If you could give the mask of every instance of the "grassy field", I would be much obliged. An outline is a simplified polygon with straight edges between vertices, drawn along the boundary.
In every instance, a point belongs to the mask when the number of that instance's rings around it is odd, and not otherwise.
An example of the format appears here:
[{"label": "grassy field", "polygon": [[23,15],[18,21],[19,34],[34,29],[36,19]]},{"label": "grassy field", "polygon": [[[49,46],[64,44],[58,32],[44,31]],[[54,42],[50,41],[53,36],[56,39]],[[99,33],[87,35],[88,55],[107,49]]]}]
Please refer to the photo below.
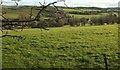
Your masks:
[{"label": "grassy field", "polygon": [[118,55],[119,55],[118,46],[118,25],[106,25],[102,26],[94,26],[74,27],[70,27],[68,26],[56,28],[50,28],[50,30],[48,31],[37,29],[25,29],[24,31],[20,31],[19,29],[19,32],[9,31],[9,34],[14,35],[20,35],[24,37],[23,39],[14,38],[8,37],[4,37],[2,40],[2,47],[3,59],[2,64],[3,62],[3,68],[105,68],[104,59],[103,55],[101,54],[106,54],[106,55],[108,62],[108,68],[114,68],[120,67],[119,62],[120,61]]},{"label": "grassy field", "polygon": [[99,17],[104,15],[83,15],[73,14],[69,14],[70,16],[74,16],[76,18],[84,18],[82,17],[86,18],[90,18],[90,19],[94,17]]},{"label": "grassy field", "polygon": [[62,9],[67,12],[74,11],[82,12],[87,11],[102,11],[100,10],[88,9],[72,9],[64,8],[66,9]]},{"label": "grassy field", "polygon": [[[7,13],[4,15],[6,18],[16,19],[15,18],[21,17],[25,16],[23,17],[29,17],[29,16],[31,9],[30,8],[32,7],[23,7],[9,6],[2,6],[2,11]],[[36,12],[37,14],[38,10],[33,10],[32,13],[33,11],[33,16],[36,16]]]},{"label": "grassy field", "polygon": [[[107,15],[109,13],[105,12],[107,13],[102,13],[94,15],[88,15],[76,14],[69,14],[70,16],[74,16],[76,18],[81,18],[85,17],[86,18],[90,18],[91,19],[93,17],[99,17]],[[92,11],[103,11],[101,10],[89,9],[69,9],[65,8],[67,9],[62,9],[66,12],[74,12],[72,11],[80,12],[84,12],[89,11],[87,12]]]}]

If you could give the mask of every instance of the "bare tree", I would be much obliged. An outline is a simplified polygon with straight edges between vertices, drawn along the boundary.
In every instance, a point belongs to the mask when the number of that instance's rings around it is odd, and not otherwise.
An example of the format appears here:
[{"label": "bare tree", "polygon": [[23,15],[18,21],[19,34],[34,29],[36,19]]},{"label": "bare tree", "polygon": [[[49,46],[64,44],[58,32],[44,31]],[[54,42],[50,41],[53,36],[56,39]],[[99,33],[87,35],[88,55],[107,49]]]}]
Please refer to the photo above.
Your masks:
[{"label": "bare tree", "polygon": [[15,2],[16,6],[18,6],[18,2],[22,0],[11,0]]},{"label": "bare tree", "polygon": [[[53,7],[57,9],[58,12],[58,10],[57,6],[54,5],[58,2],[63,2],[61,1],[65,2],[65,0],[57,0],[57,1],[50,3],[46,5],[40,3],[39,1],[40,5],[42,5],[42,8],[40,9],[39,10],[35,17],[33,18],[31,18],[32,16],[32,11],[34,7],[31,8],[30,14],[30,18],[29,19],[24,19],[26,20],[22,19],[16,19],[18,20],[14,19],[10,19],[5,17],[3,13],[1,16],[5,19],[0,20],[0,22],[4,23],[3,25],[2,23],[2,27],[1,31],[3,32],[3,29],[11,30],[15,30],[13,28],[13,26],[20,26],[24,27],[22,25],[18,24],[14,24],[15,22],[18,23],[22,23],[29,22],[38,21],[40,19],[40,15],[45,9],[51,5],[55,6]],[[15,1],[16,5],[17,6],[18,6],[18,2],[22,0],[13,0],[11,1]],[[7,32],[5,36],[3,36],[1,37],[9,36],[8,34],[7,36]],[[45,29],[46,30],[44,26],[43,29]],[[23,28],[22,27],[22,29],[23,29]]]}]

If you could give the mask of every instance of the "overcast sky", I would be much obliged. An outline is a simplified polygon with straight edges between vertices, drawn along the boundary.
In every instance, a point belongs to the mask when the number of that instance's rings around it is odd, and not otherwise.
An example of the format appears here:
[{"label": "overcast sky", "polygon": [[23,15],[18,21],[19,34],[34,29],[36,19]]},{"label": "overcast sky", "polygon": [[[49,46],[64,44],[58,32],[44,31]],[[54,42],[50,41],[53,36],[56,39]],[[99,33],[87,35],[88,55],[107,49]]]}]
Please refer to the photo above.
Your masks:
[{"label": "overcast sky", "polygon": [[[117,7],[118,5],[118,3],[120,0],[66,0],[66,2],[65,2],[68,6],[73,7],[79,6],[80,8],[80,6],[85,7],[83,6],[88,7],[100,7],[104,8],[109,7]],[[19,5],[39,5],[39,2],[43,3],[45,1],[43,0],[21,0],[19,3]],[[15,5],[15,3],[13,1],[9,0],[1,0],[4,2],[3,5]],[[58,1],[56,0],[45,0],[46,4],[50,3],[51,2]],[[64,6],[64,3],[62,2],[60,2],[55,5],[59,6]]]}]

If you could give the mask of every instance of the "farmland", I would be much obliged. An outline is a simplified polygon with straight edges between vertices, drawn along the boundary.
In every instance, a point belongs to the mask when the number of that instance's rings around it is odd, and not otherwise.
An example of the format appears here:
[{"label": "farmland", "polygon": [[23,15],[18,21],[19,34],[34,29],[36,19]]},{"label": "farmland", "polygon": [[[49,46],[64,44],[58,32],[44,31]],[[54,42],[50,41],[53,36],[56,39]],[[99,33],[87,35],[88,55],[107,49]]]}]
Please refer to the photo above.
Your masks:
[{"label": "farmland", "polygon": [[[2,7],[3,9],[3,13],[5,11],[6,12],[5,16],[8,18],[19,18],[17,17],[21,16],[21,14],[28,16],[29,16],[30,12],[30,8],[32,7],[28,6],[23,6],[18,8],[14,6],[9,7],[11,6],[4,6]],[[69,14],[67,15],[73,16],[77,18],[81,18],[84,17],[88,18],[97,17],[104,16],[108,14],[109,13],[105,10],[107,12],[98,14],[94,15],[96,14],[92,15],[88,15],[76,14],[71,14],[68,12],[75,12],[73,11],[78,12],[89,12],[93,11],[98,12],[96,11],[100,12],[104,10],[102,10],[96,9],[98,10],[94,9],[90,8],[91,9],[87,8],[89,9],[85,8],[81,9],[69,8],[59,8],[59,10],[62,10],[66,12],[67,13]],[[34,9],[33,12],[33,16],[35,16],[38,11],[39,10]],[[111,12],[114,13],[118,13],[116,12]],[[53,10],[55,10],[54,7]],[[20,13],[20,11],[21,11],[21,12]],[[50,14],[50,13],[49,12],[49,14]]]},{"label": "farmland", "polygon": [[[37,18],[37,20],[29,22],[10,22],[10,26],[9,23],[5,22],[1,24],[0,25],[3,25],[3,33],[1,29],[1,32],[0,32],[3,37],[1,38],[0,39],[2,39],[2,67],[5,68],[69,68],[78,70],[78,68],[95,68],[93,69],[100,68],[105,68],[105,57],[102,55],[105,55],[107,60],[108,65],[107,65],[109,69],[116,69],[120,68],[120,53],[119,49],[118,32],[119,31],[118,27],[119,23],[118,19],[120,19],[115,9],[116,8],[112,8],[115,10],[110,9],[90,8],[84,7],[86,8],[76,8],[78,7],[72,8],[58,7],[59,11],[54,8],[50,6],[42,12]],[[3,15],[4,17],[8,18],[8,20],[18,21],[19,20],[27,20],[34,19],[41,7],[34,7],[31,13],[31,6],[22,6],[18,7],[14,6],[3,6],[3,11],[2,9]],[[26,26],[23,30],[19,29],[20,25]],[[0,19],[2,19],[6,22],[5,18],[0,17]],[[17,37],[12,37],[12,35],[15,36],[19,36]],[[9,36],[4,37],[6,34]],[[14,26],[15,24],[19,26]],[[8,30],[8,35],[7,32],[7,28]],[[4,26],[6,25],[8,24],[8,26]],[[31,17],[30,16],[32,13]]]},{"label": "farmland", "polygon": [[[68,15],[73,16],[77,18],[82,18],[83,17],[88,18],[97,17],[104,16],[102,14],[92,15],[84,15],[78,14],[80,15],[76,14],[70,14]],[[67,9],[63,9],[64,11],[69,12],[75,11],[76,12],[82,12],[89,11],[87,12],[92,11],[102,11],[100,10],[87,9],[69,9],[65,8]]]},{"label": "farmland", "polygon": [[[50,29],[49,31],[38,29],[40,28],[30,29],[25,29],[22,31],[21,32],[18,28],[17,30],[20,32],[9,31],[9,33],[7,34],[14,35],[20,35],[24,38],[20,39],[18,38],[6,37],[2,38],[2,48],[3,58],[2,65],[3,63],[3,68],[74,68],[72,69],[79,68],[105,68],[103,53],[104,55],[105,53],[108,61],[108,68],[112,68],[116,69],[116,68],[120,67],[119,62],[119,56],[118,56],[120,52],[117,50],[119,50],[118,43],[118,25],[116,24],[113,25],[109,25],[93,26],[84,26],[72,27],[68,26],[53,28],[48,28]],[[5,30],[3,34],[4,36],[5,32]]]}]

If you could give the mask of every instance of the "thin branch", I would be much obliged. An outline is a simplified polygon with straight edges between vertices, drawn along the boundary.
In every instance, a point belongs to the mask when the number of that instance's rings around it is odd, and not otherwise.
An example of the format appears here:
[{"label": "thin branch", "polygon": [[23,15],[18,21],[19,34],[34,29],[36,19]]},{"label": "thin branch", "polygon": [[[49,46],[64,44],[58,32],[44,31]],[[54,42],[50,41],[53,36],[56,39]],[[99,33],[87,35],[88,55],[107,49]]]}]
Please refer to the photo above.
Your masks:
[{"label": "thin branch", "polygon": [[46,4],[45,0],[44,0],[43,5]]},{"label": "thin branch", "polygon": [[5,16],[1,15],[5,20],[8,20]]},{"label": "thin branch", "polygon": [[41,12],[49,6],[58,2],[52,2],[54,3],[49,3],[49,4],[45,6],[39,11],[34,19],[35,20],[37,20]]},{"label": "thin branch", "polygon": [[64,1],[64,5],[68,8],[69,8],[65,2]]},{"label": "thin branch", "polygon": [[31,20],[33,13],[32,15],[33,6],[30,11],[30,20]]},{"label": "thin branch", "polygon": [[18,3],[15,1],[16,6],[18,6]]},{"label": "thin branch", "polygon": [[57,11],[59,11],[59,9],[53,4],[52,4]]},{"label": "thin branch", "polygon": [[43,7],[44,7],[44,4],[43,6],[41,2],[38,3]]}]

